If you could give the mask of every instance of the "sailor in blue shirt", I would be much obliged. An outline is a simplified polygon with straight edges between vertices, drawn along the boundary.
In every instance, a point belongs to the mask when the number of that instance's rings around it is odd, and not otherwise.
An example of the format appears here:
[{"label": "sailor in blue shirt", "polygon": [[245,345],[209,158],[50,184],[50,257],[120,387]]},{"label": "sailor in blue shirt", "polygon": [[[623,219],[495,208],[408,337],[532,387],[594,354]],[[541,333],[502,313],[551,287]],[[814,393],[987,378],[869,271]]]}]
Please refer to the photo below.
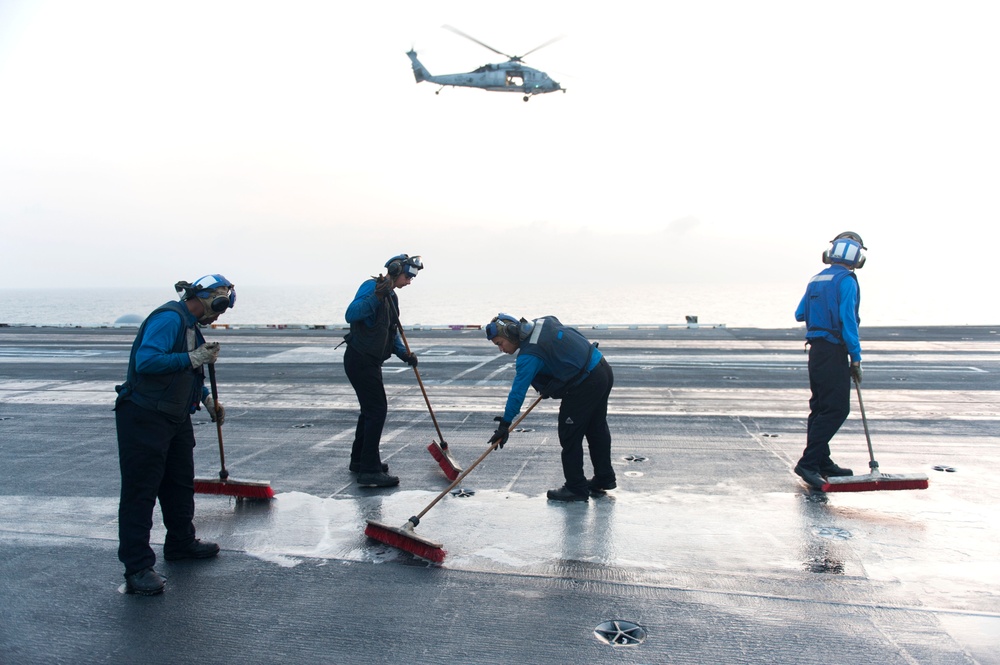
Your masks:
[{"label": "sailor in blue shirt", "polygon": [[381,461],[379,445],[387,414],[387,402],[382,375],[382,363],[393,354],[415,368],[418,362],[415,354],[407,352],[399,331],[399,305],[395,290],[408,286],[423,267],[420,257],[401,254],[390,258],[385,265],[388,274],[370,278],[363,282],[346,311],[345,317],[350,326],[350,332],[344,337],[348,345],[344,355],[345,372],[357,395],[360,409],[349,465],[350,471],[358,474],[357,483],[364,487],[392,487],[399,484],[399,477],[388,474],[388,465]]},{"label": "sailor in blue shirt", "polygon": [[125,567],[126,592],[150,596],[162,592],[165,580],[152,568],[157,559],[149,544],[154,506],[158,500],[167,532],[163,549],[165,560],[214,558],[220,550],[218,544],[196,540],[194,524],[194,435],[190,416],[203,402],[214,422],[217,410],[220,425],[224,419],[224,408],[215,404],[204,383],[204,364],[216,362],[220,344],[206,342],[198,326],[210,324],[236,303],[235,286],[222,275],[204,275],[193,284],[179,281],[175,286],[182,300],[169,302],[154,310],[141,325],[132,346],[125,384],[117,386],[115,410],[121,478],[119,514],[119,558]]},{"label": "sailor in blue shirt", "polygon": [[794,472],[813,488],[822,489],[825,477],[854,475],[852,470],[840,467],[831,460],[830,441],[848,417],[852,377],[860,385],[862,377],[859,331],[859,312],[860,292],[855,270],[862,267],[866,261],[863,242],[858,234],[850,231],[839,234],[823,254],[823,262],[830,266],[811,279],[795,313],[795,320],[806,323],[806,342],[809,348],[808,368],[811,393],[806,446]]},{"label": "sailor in blue shirt", "polygon": [[[561,399],[558,424],[565,484],[560,488],[547,491],[547,498],[556,501],[587,501],[590,494],[603,495],[607,490],[616,488],[616,477],[611,462],[611,436],[607,421],[608,400],[613,384],[613,371],[595,343],[589,342],[578,330],[564,325],[553,315],[530,321],[501,313],[486,326],[486,337],[503,352],[509,354],[517,353],[515,378],[509,392],[504,415],[495,419],[501,422],[490,441],[502,448],[508,439],[510,426],[522,407],[529,385],[546,397]],[[588,480],[585,474],[582,442],[585,437],[587,441],[595,476]]]}]

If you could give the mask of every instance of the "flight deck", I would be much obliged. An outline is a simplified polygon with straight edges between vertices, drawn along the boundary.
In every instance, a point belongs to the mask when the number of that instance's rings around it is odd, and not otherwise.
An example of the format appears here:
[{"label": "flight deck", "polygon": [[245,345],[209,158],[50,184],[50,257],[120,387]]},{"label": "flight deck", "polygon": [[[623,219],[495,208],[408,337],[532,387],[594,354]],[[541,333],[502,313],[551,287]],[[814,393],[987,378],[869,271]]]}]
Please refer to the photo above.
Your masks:
[{"label": "flight deck", "polygon": [[[864,400],[876,459],[885,473],[925,473],[931,480],[926,490],[826,494],[809,490],[791,470],[804,446],[809,394],[802,330],[648,326],[581,328],[612,364],[615,380],[608,409],[619,488],[583,504],[553,504],[544,493],[562,484],[554,400],[543,400],[509,438],[423,517],[416,533],[444,545],[446,560],[436,566],[364,537],[366,519],[401,526],[450,485],[426,446],[439,438],[412,369],[393,357],[382,368],[390,407],[380,450],[401,486],[390,489],[360,489],[347,467],[359,407],[343,369],[343,329],[218,328],[205,335],[223,346],[216,366],[227,467],[233,479],[269,480],[277,498],[265,503],[198,494],[195,521],[199,537],[221,544],[217,560],[157,563],[168,584],[161,597],[125,596],[117,548],[118,466],[113,408],[114,385],[123,381],[135,329],[0,327],[0,657],[3,663],[680,663],[1000,663],[1000,410],[1000,327],[863,328]],[[485,450],[514,374],[513,357],[500,353],[477,328],[406,331],[435,416],[454,458],[468,465]],[[869,455],[855,395],[850,418],[831,443],[835,462],[866,474]],[[220,470],[216,427],[199,411],[195,420],[197,476],[212,477]],[[164,533],[157,509],[152,538],[160,558]]]}]

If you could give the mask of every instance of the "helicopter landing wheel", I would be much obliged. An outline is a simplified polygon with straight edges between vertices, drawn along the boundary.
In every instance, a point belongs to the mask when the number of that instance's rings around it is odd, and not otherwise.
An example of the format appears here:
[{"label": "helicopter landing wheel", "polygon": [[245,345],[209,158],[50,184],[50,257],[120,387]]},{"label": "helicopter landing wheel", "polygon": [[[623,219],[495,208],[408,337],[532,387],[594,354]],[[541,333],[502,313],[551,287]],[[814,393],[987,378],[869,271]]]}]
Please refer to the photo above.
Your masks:
[{"label": "helicopter landing wheel", "polygon": [[523,97],[523,101],[526,102],[528,102],[530,98],[530,96],[526,95]]}]

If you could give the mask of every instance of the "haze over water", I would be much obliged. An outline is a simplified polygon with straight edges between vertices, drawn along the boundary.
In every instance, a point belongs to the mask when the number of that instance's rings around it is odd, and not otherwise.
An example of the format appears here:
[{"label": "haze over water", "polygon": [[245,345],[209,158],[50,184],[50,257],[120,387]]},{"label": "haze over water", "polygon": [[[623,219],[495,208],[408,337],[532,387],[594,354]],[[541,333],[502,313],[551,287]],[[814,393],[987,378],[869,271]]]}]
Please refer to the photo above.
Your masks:
[{"label": "haze over water", "polygon": [[[686,315],[697,316],[700,324],[732,327],[791,328],[798,326],[793,315],[805,287],[805,278],[801,282],[668,284],[636,283],[623,286],[601,286],[569,281],[562,285],[509,283],[502,288],[481,289],[470,283],[443,285],[421,278],[399,292],[403,325],[483,325],[499,311],[530,318],[551,314],[572,325],[623,324],[684,324]],[[126,314],[143,318],[154,308],[177,297],[170,286],[162,289],[0,289],[0,325],[109,326]],[[1000,305],[996,301],[982,302],[972,290],[935,292],[923,284],[919,293],[898,292],[896,284],[884,285],[860,275],[862,291],[861,312],[862,326],[964,325],[1000,325]],[[258,286],[237,284],[237,306],[219,320],[230,325],[344,325],[344,312],[361,280],[356,284],[337,286]]]}]

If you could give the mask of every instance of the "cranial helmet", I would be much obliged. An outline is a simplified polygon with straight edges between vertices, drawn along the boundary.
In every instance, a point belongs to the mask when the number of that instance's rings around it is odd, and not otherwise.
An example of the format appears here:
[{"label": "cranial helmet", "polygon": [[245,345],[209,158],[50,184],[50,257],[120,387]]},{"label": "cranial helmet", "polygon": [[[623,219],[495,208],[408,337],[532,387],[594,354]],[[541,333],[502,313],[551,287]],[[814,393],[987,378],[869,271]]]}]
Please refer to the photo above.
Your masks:
[{"label": "cranial helmet", "polygon": [[511,315],[503,313],[500,313],[485,326],[487,340],[491,340],[498,336],[502,336],[507,339],[516,343],[520,341],[519,328],[519,320]]},{"label": "cranial helmet", "polygon": [[187,300],[193,297],[200,299],[208,312],[221,313],[234,306],[236,299],[235,285],[220,274],[212,274],[201,277],[193,283],[183,281],[175,283],[175,289],[178,293],[182,293],[181,300]]},{"label": "cranial helmet", "polygon": [[864,250],[868,249],[864,246],[860,235],[854,232],[848,231],[840,234],[832,240],[830,248],[823,252],[822,259],[825,264],[841,264],[854,269],[862,268],[866,260]]},{"label": "cranial helmet", "polygon": [[424,268],[420,255],[411,257],[406,254],[401,254],[391,258],[385,264],[388,274],[391,278],[397,278],[402,272],[412,278],[416,277],[419,271]]},{"label": "cranial helmet", "polygon": [[860,245],[863,250],[867,250],[860,235],[858,233],[851,231],[846,231],[839,234],[835,237],[834,241],[845,238],[850,239],[856,241]]},{"label": "cranial helmet", "polygon": [[489,322],[485,328],[487,340],[492,340],[499,335],[517,344],[528,337],[534,327],[534,323],[523,318],[518,319],[508,314],[500,313]]}]

